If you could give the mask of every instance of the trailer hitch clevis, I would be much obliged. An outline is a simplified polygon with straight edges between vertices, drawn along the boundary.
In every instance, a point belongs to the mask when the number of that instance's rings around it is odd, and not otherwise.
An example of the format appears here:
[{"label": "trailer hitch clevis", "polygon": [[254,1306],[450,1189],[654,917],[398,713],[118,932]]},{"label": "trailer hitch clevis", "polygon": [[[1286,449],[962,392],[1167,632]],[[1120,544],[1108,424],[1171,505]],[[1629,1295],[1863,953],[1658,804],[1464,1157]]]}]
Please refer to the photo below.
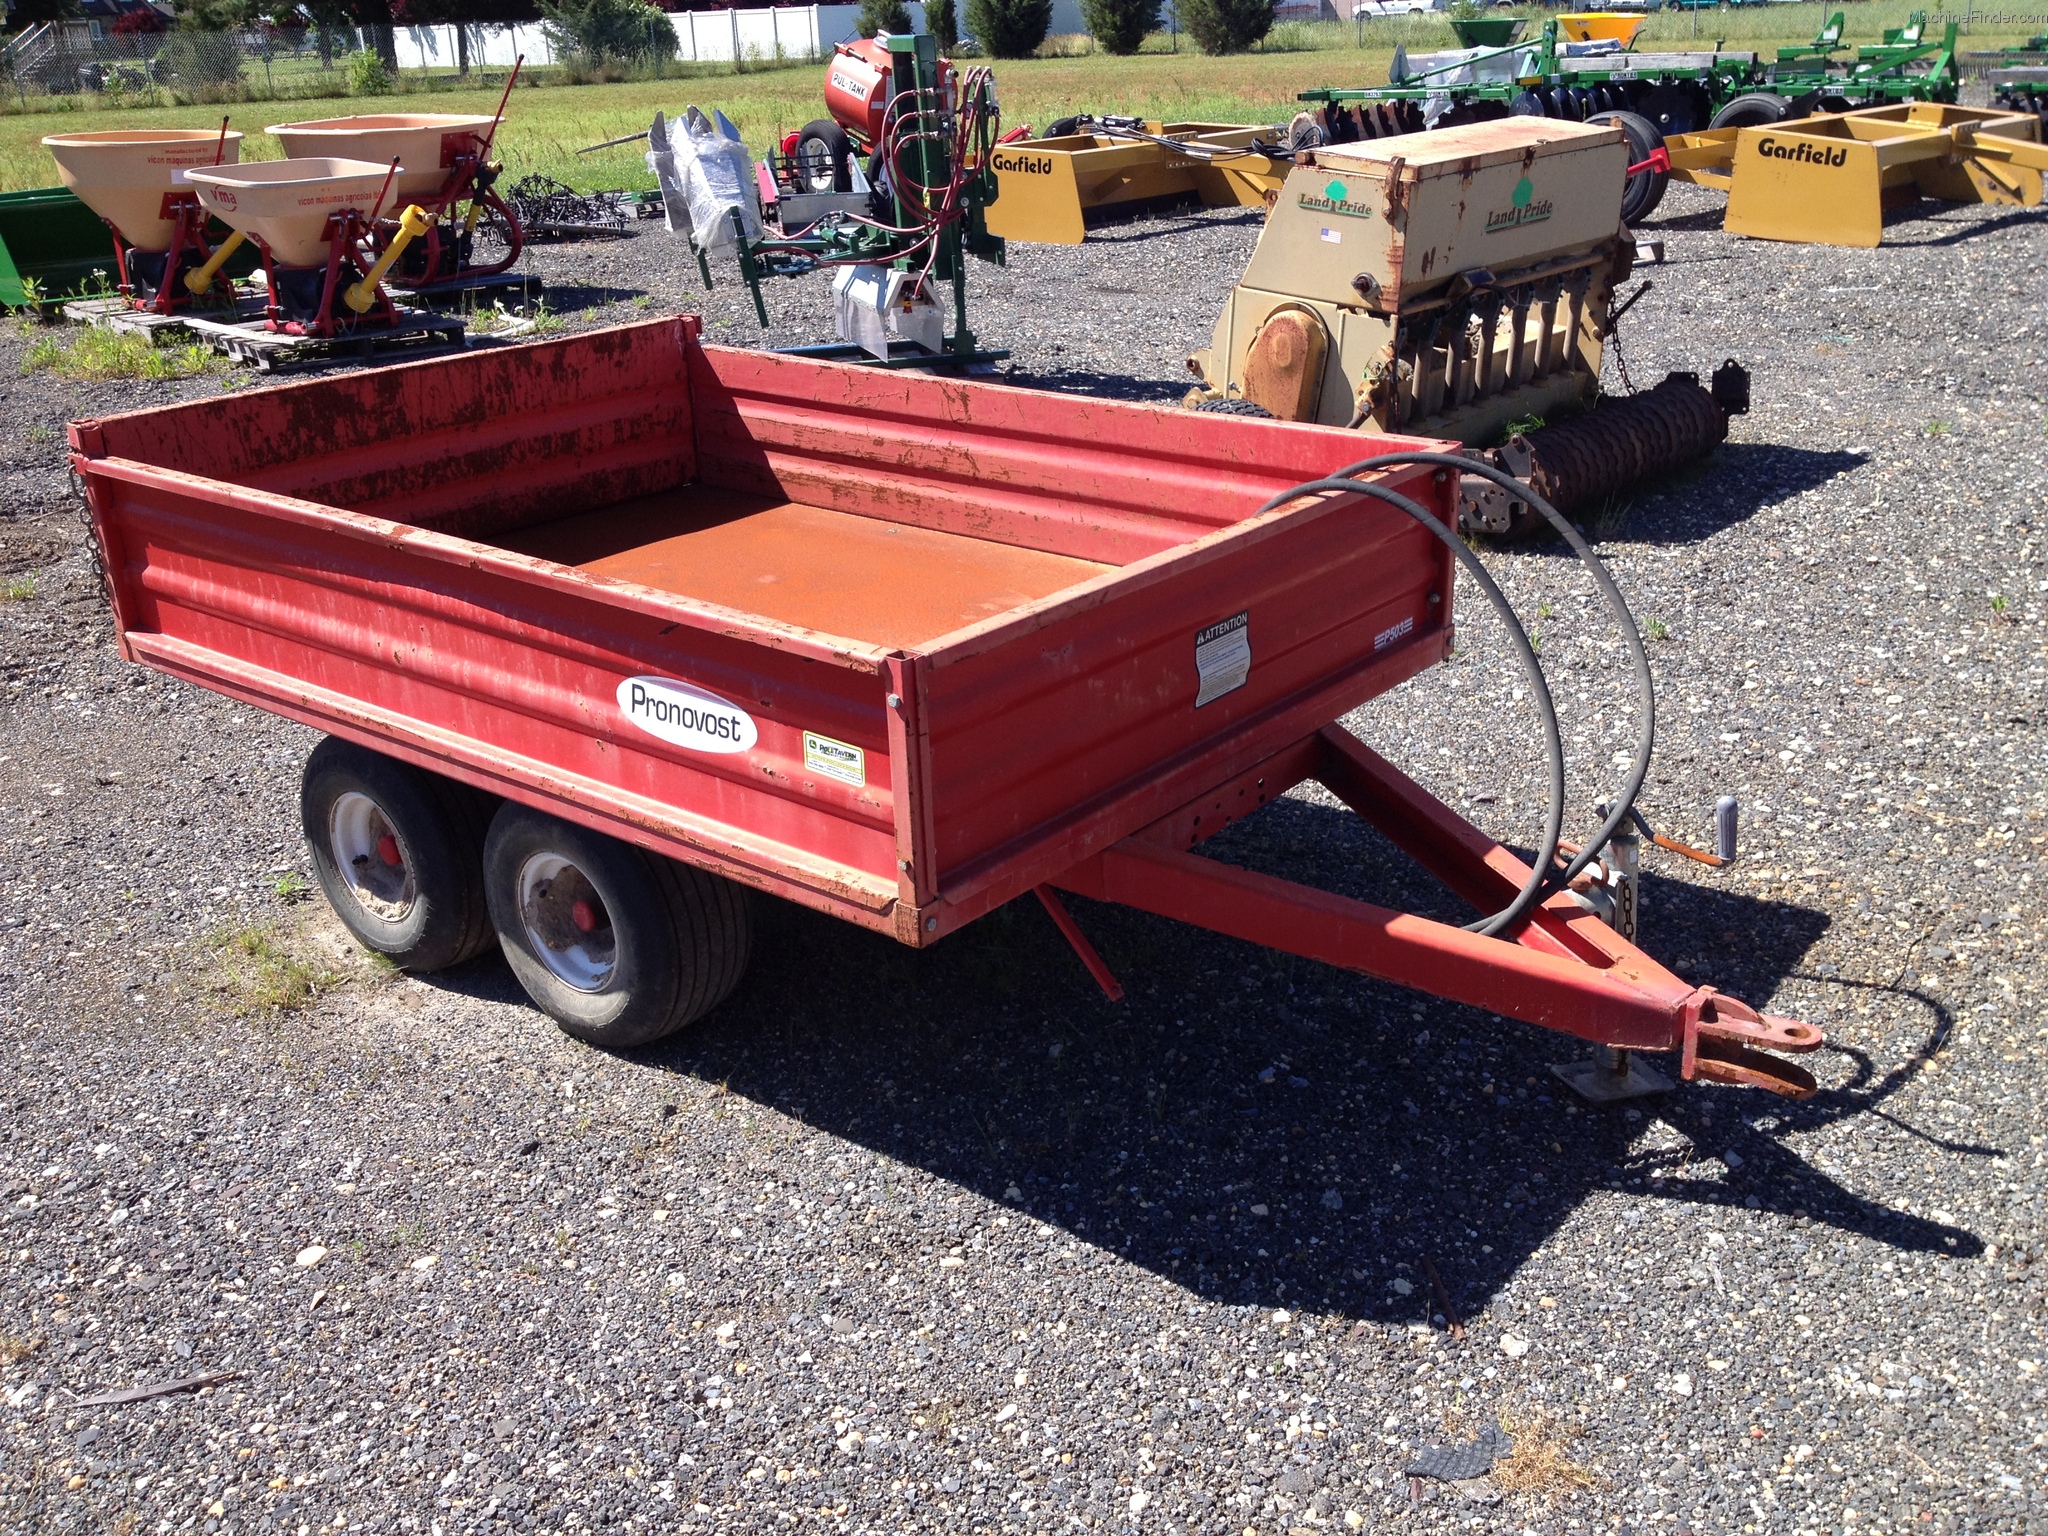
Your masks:
[{"label": "trailer hitch clevis", "polygon": [[1766,1014],[1704,985],[1685,1001],[1681,1075],[1686,1080],[1700,1078],[1742,1086],[1760,1087],[1793,1098],[1810,1098],[1817,1090],[1817,1082],[1809,1071],[1765,1051],[1804,1053],[1819,1049],[1824,1037],[1819,1027],[1780,1016]]}]

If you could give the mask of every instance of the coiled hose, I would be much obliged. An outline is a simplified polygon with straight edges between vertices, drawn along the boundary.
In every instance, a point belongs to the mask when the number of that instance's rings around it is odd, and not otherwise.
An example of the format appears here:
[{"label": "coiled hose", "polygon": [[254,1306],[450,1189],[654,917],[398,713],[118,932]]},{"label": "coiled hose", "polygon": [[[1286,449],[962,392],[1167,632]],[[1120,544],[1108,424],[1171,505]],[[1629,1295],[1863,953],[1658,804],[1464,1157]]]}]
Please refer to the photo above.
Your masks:
[{"label": "coiled hose", "polygon": [[[1467,931],[1494,937],[1518,922],[1552,889],[1567,885],[1595,860],[1630,815],[1648,773],[1655,737],[1654,686],[1641,634],[1617,586],[1587,542],[1559,511],[1505,471],[1462,455],[1439,452],[1411,451],[1378,455],[1351,464],[1326,477],[1300,484],[1266,501],[1255,516],[1304,497],[1331,494],[1365,495],[1399,509],[1438,537],[1480,586],[1507,630],[1531,687],[1544,729],[1548,786],[1543,837],[1528,880],[1509,904],[1500,911],[1465,925]],[[1602,826],[1560,873],[1553,870],[1562,831],[1565,763],[1553,697],[1523,625],[1494,580],[1463,541],[1419,503],[1386,487],[1358,480],[1358,475],[1417,465],[1480,475],[1527,502],[1559,532],[1587,570],[1628,646],[1642,709],[1641,725],[1630,771]]]}]

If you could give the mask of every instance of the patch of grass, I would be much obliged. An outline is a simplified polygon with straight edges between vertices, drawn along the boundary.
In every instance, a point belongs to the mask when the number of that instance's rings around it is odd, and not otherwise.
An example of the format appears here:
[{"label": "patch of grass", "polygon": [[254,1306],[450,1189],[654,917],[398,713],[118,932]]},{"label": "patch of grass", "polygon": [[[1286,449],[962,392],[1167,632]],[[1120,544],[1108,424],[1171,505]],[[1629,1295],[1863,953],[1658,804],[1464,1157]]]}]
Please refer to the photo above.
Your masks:
[{"label": "patch of grass", "polygon": [[56,435],[54,429],[46,425],[37,424],[28,428],[25,434],[25,440],[31,446],[39,446],[54,441]]},{"label": "patch of grass", "polygon": [[295,935],[275,929],[249,926],[221,935],[214,950],[220,992],[226,996],[235,1012],[243,1016],[296,1011],[342,980],[340,975],[300,950]]},{"label": "patch of grass", "polygon": [[42,1347],[42,1341],[7,1335],[0,1335],[0,1366],[8,1366],[18,1363]]},{"label": "patch of grass", "polygon": [[1660,619],[1653,616],[1646,619],[1644,626],[1645,633],[1651,640],[1668,640],[1671,636],[1671,632],[1667,624]]},{"label": "patch of grass", "polygon": [[287,871],[276,878],[273,883],[274,894],[285,904],[296,904],[304,901],[311,895],[312,885],[303,875],[296,871]]},{"label": "patch of grass", "polygon": [[26,602],[34,597],[37,589],[37,572],[31,571],[17,577],[13,578],[0,585],[0,601],[9,602]]},{"label": "patch of grass", "polygon": [[95,381],[119,379],[158,380],[182,379],[221,370],[224,362],[206,346],[194,345],[158,348],[142,335],[87,326],[68,341],[56,336],[42,337],[29,347],[21,365],[24,374],[48,370],[70,378]]},{"label": "patch of grass", "polygon": [[1949,435],[1952,431],[1951,424],[1941,419],[1930,420],[1924,429],[1926,435],[1933,436]]},{"label": "patch of grass", "polygon": [[1532,414],[1507,423],[1501,430],[1501,439],[1505,442],[1517,436],[1526,435],[1542,428],[1547,424],[1543,415]]},{"label": "patch of grass", "polygon": [[1506,1494],[1549,1502],[1561,1496],[1598,1487],[1600,1480],[1592,1470],[1570,1459],[1569,1448],[1585,1431],[1540,1408],[1526,1408],[1501,1411],[1498,1421],[1514,1443],[1511,1454],[1495,1463],[1491,1478]]},{"label": "patch of grass", "polygon": [[513,315],[503,302],[499,301],[489,305],[479,305],[470,310],[466,316],[469,331],[476,335],[492,335],[515,328],[521,318]]},{"label": "patch of grass", "polygon": [[536,304],[530,318],[531,328],[529,334],[536,336],[545,336],[562,331],[566,324],[564,319],[551,311],[544,296]]}]

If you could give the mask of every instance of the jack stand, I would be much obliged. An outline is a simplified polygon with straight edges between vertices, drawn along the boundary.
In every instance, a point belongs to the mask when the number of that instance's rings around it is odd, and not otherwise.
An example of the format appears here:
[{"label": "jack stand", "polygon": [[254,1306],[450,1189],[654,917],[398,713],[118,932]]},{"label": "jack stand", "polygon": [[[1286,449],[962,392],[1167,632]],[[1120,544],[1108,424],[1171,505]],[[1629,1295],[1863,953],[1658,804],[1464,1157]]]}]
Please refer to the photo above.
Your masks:
[{"label": "jack stand", "polygon": [[[1626,1050],[1601,1045],[1590,1060],[1550,1067],[1553,1074],[1586,1100],[1599,1104],[1669,1092],[1673,1082]],[[1604,921],[1630,943],[1635,943],[1639,924],[1640,839],[1632,823],[1625,822],[1609,842],[1604,858],[1606,873],[1602,901],[1594,906]],[[1606,817],[1608,806],[1597,807],[1597,814]]]},{"label": "jack stand", "polygon": [[1592,1060],[1550,1066],[1552,1073],[1581,1097],[1593,1103],[1607,1103],[1671,1092],[1674,1085],[1667,1077],[1646,1065],[1632,1052],[1612,1047],[1598,1047]]}]

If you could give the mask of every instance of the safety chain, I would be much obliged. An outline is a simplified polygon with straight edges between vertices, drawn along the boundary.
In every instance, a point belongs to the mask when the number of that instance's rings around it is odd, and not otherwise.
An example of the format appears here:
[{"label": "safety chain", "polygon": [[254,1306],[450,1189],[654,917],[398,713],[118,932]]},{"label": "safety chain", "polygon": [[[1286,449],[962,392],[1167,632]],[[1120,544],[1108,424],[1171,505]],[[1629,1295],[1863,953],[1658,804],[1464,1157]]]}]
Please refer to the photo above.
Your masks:
[{"label": "safety chain", "polygon": [[1622,346],[1618,323],[1611,323],[1608,339],[1608,346],[1615,361],[1617,372],[1626,394],[1633,395],[1637,392],[1631,380]]}]

